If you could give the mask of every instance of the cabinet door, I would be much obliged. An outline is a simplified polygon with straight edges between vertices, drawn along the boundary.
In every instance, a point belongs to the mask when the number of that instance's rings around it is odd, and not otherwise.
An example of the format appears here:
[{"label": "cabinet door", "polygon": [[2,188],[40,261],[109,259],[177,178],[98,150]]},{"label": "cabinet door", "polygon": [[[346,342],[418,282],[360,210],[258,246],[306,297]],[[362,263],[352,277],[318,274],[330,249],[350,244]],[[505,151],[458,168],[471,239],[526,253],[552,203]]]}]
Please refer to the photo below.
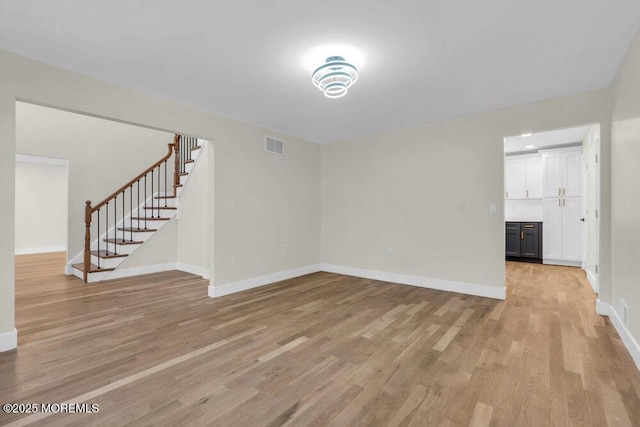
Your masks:
[{"label": "cabinet door", "polygon": [[562,259],[562,244],[563,238],[562,227],[562,200],[558,198],[553,199],[543,199],[543,223],[544,227],[543,238],[543,259]]},{"label": "cabinet door", "polygon": [[575,198],[567,198],[562,200],[562,259],[572,261],[582,261],[582,222],[580,221],[582,209],[582,204],[580,196]]},{"label": "cabinet door", "polygon": [[521,245],[520,232],[520,223],[514,223],[510,222],[506,224],[506,245],[505,252],[506,256],[512,256],[516,257],[520,256]]},{"label": "cabinet door", "polygon": [[543,197],[560,197],[560,190],[562,186],[562,176],[561,172],[562,162],[562,153],[544,153],[542,157],[543,181]]},{"label": "cabinet door", "polygon": [[529,258],[540,258],[539,237],[539,233],[537,230],[523,229],[522,233],[523,237],[521,241],[521,256]]},{"label": "cabinet door", "polygon": [[524,199],[526,195],[525,184],[525,159],[505,159],[505,198],[510,199]]},{"label": "cabinet door", "polygon": [[582,169],[582,154],[580,150],[565,152],[562,155],[562,180],[563,196],[572,197],[572,196],[579,197],[582,195],[581,191]]},{"label": "cabinet door", "polygon": [[542,157],[537,157],[527,158],[525,162],[525,171],[526,193],[527,198],[531,199],[534,198],[542,198]]}]

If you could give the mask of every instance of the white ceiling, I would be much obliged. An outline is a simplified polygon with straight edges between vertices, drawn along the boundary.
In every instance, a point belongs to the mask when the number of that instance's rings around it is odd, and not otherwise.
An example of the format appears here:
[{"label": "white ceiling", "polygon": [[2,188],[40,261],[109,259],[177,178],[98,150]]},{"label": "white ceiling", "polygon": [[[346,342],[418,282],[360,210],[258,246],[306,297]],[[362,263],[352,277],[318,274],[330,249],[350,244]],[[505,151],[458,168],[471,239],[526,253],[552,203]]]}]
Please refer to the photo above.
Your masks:
[{"label": "white ceiling", "polygon": [[505,149],[505,153],[510,153],[526,151],[536,151],[547,147],[563,145],[574,143],[579,143],[583,141],[587,133],[593,125],[583,126],[543,132],[535,133],[528,136],[520,136],[508,137],[504,139]]},{"label": "white ceiling", "polygon": [[[141,0],[137,1],[71,0],[46,1],[28,0],[0,0],[0,48],[113,82],[170,97],[221,114],[317,142],[330,142],[412,125],[603,87],[609,85],[640,22],[640,0],[477,1],[473,0],[447,1],[253,1]],[[335,100],[326,99],[311,83],[311,71],[323,60],[322,53],[343,55],[360,68],[360,78],[346,97]],[[328,45],[341,45],[345,48],[322,49]]]}]

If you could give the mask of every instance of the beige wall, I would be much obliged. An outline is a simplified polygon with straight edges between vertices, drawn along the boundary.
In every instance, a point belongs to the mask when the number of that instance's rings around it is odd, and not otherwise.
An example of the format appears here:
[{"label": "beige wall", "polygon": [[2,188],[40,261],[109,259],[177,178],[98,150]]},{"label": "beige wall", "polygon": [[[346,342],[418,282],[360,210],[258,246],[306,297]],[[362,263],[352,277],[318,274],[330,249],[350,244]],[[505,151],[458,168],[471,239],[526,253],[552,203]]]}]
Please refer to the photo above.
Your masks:
[{"label": "beige wall", "polygon": [[67,165],[17,160],[16,164],[15,177],[15,247],[16,253],[33,253],[57,251],[65,251],[67,244],[67,192]]},{"label": "beige wall", "polygon": [[[14,196],[16,99],[165,130],[197,136],[214,142],[214,164],[209,164],[209,170],[213,169],[215,188],[210,189],[209,205],[216,208],[209,215],[216,233],[215,249],[209,241],[209,265],[214,266],[212,279],[214,286],[276,272],[319,263],[320,213],[320,147],[315,144],[233,120],[170,100],[113,84],[12,54],[0,50],[0,166],[0,181],[3,193],[11,201]],[[0,282],[0,335],[14,329],[14,203],[0,205]],[[287,155],[276,157],[263,151],[264,134],[285,139]],[[290,245],[290,252],[287,256],[282,250],[284,244]]]},{"label": "beige wall", "polygon": [[[313,265],[320,263],[320,217],[321,207],[320,184],[320,145],[311,143],[296,143],[293,138],[285,137],[285,156],[264,152],[264,130],[237,124],[233,133],[241,134],[246,144],[221,143],[214,138],[215,160],[215,228],[215,261],[211,263],[215,274],[215,284],[221,285],[249,278],[287,270],[302,266]],[[284,253],[284,245],[289,247],[289,253]],[[276,133],[270,132],[267,134],[279,137]]]},{"label": "beige wall", "polygon": [[636,35],[614,81],[612,88],[612,189],[611,193],[612,213],[612,255],[611,298],[607,302],[621,315],[620,300],[624,300],[629,308],[629,331],[636,341],[640,343],[640,230],[638,226],[640,222],[640,58],[640,36]]},{"label": "beige wall", "polygon": [[[324,146],[322,153],[322,263],[497,287],[504,287],[503,137],[507,136],[599,122],[608,130],[610,112],[608,89],[595,91],[379,134]],[[490,215],[488,211],[491,203],[496,205],[497,215]],[[386,249],[391,245],[396,255],[389,256]],[[603,144],[608,146],[608,139],[603,138]]]},{"label": "beige wall", "polygon": [[[86,199],[97,203],[166,154],[167,144],[172,142],[174,134],[50,108],[19,102],[16,106],[16,149],[19,153],[68,159],[69,194],[68,201],[68,260],[74,257],[82,251],[84,243],[84,208]],[[173,237],[175,247],[175,233]]]},{"label": "beige wall", "polygon": [[199,268],[205,271],[209,271],[209,256],[208,251],[210,234],[213,230],[213,218],[209,206],[209,198],[205,195],[210,195],[209,180],[214,171],[210,169],[209,154],[213,149],[211,143],[207,141],[199,141],[202,147],[195,164],[189,175],[188,180],[179,199],[179,217],[177,224],[178,243],[177,248],[177,262]]}]

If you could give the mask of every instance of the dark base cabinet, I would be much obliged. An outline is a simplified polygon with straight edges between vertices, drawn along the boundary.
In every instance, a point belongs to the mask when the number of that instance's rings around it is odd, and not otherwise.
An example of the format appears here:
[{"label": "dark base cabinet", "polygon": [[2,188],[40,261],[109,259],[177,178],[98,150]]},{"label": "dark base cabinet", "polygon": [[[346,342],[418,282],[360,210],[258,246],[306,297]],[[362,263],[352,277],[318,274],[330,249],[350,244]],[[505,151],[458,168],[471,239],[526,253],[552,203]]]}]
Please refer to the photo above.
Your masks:
[{"label": "dark base cabinet", "polygon": [[507,260],[542,263],[542,222],[506,222],[506,241],[505,254]]}]

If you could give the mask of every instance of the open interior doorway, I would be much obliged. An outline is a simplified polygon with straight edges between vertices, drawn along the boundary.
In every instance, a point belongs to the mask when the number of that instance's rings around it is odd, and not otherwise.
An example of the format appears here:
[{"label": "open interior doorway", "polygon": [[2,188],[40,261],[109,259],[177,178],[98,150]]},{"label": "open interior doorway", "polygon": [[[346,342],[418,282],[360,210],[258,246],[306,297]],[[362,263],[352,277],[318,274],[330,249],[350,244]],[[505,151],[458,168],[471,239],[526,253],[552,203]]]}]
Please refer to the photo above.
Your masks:
[{"label": "open interior doorway", "polygon": [[[78,277],[84,282],[94,282],[154,272],[179,269],[203,276],[208,275],[209,251],[210,246],[208,225],[212,187],[209,183],[211,164],[207,161],[213,150],[212,144],[200,138],[24,102],[16,101],[16,152],[20,153],[16,170],[16,228],[16,254],[59,252],[52,267]],[[61,168],[60,179],[45,175],[32,176],[36,167]],[[47,240],[39,242],[22,243],[27,234]],[[87,221],[87,205],[90,210],[91,220]],[[31,188],[31,197],[25,190]]]},{"label": "open interior doorway", "polygon": [[16,154],[15,175],[15,254],[19,255],[58,252],[67,252],[68,194],[68,164],[67,159],[21,154]]},{"label": "open interior doorway", "polygon": [[594,292],[598,293],[598,261],[600,193],[600,124],[589,124],[584,126],[504,137],[505,175],[504,185],[505,209],[505,257],[507,261],[538,263],[583,268]]}]

